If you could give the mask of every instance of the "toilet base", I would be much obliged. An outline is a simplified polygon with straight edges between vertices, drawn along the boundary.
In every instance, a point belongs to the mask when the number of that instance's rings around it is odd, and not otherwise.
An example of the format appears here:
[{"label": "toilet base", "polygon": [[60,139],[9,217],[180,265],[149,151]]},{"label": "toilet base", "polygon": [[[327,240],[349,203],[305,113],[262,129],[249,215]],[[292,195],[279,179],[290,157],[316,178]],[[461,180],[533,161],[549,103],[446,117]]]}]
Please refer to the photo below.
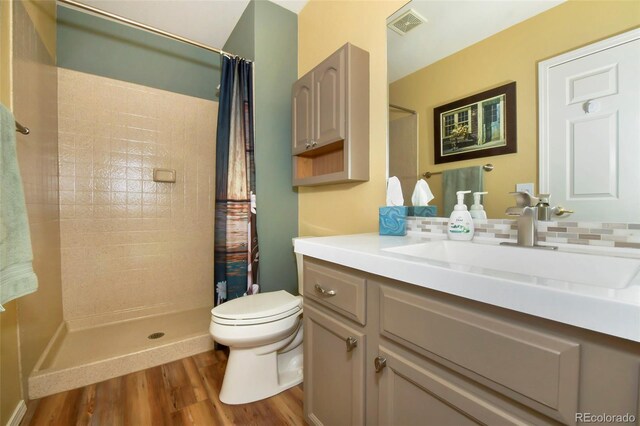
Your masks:
[{"label": "toilet base", "polygon": [[232,405],[249,403],[270,397],[299,384],[303,381],[303,345],[299,344],[286,352],[273,351],[265,353],[258,348],[238,349],[231,348],[222,386],[219,397],[223,403]]}]

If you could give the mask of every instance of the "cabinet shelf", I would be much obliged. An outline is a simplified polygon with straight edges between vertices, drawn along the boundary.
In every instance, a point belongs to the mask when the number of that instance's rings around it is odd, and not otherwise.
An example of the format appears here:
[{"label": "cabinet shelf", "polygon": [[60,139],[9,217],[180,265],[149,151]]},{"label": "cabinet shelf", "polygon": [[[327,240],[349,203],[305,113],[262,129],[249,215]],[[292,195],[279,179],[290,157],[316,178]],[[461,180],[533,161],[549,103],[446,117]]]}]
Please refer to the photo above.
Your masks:
[{"label": "cabinet shelf", "polygon": [[343,174],[345,170],[344,141],[338,141],[334,143],[326,145],[314,150],[302,153],[294,157],[294,169],[295,175],[294,180],[301,182],[308,180],[310,185],[314,184],[313,178],[330,175],[334,178],[339,179],[338,175]]}]

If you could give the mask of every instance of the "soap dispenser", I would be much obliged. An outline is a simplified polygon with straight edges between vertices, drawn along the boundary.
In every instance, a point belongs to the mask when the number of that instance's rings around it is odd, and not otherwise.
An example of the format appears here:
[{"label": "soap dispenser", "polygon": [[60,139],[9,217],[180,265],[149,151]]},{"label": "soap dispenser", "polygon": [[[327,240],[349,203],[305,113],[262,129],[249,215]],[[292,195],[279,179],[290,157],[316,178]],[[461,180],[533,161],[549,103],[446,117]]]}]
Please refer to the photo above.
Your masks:
[{"label": "soap dispenser", "polygon": [[451,214],[448,224],[447,230],[449,239],[454,240],[468,241],[473,238],[474,230],[474,226],[472,218],[470,214],[467,210],[467,207],[464,203],[464,195],[472,191],[467,190],[467,191],[456,191],[457,199],[457,203],[454,207],[454,210]]},{"label": "soap dispenser", "polygon": [[487,216],[482,204],[480,203],[480,199],[481,195],[485,195],[489,192],[474,192],[473,195],[474,199],[474,203],[470,209],[470,214],[473,219],[487,219]]}]

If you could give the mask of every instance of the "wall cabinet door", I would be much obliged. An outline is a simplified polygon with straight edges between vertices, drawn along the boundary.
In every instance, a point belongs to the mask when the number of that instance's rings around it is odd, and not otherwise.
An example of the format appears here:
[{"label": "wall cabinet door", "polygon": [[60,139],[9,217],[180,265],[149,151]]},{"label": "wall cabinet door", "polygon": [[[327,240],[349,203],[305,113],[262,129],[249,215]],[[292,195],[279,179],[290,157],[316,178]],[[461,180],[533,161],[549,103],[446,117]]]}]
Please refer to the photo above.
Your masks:
[{"label": "wall cabinet door", "polygon": [[[364,404],[365,390],[365,337],[363,333],[344,324],[345,319],[337,320],[304,302],[304,325],[305,329],[304,346],[304,375],[305,379],[304,392],[305,403],[304,407],[306,420],[309,424],[331,426],[364,424],[365,408]],[[356,339],[356,343],[348,344],[347,339]]]},{"label": "wall cabinet door", "polygon": [[526,423],[508,411],[480,398],[475,394],[429,368],[428,363],[414,362],[401,353],[380,346],[379,356],[385,359],[386,366],[379,372],[378,395],[379,425],[459,426],[485,424],[492,425],[522,425]]},{"label": "wall cabinet door", "polygon": [[315,107],[314,115],[315,119],[315,132],[312,147],[318,147],[345,139],[346,79],[345,59],[346,49],[340,49],[317,67],[314,71],[314,85]]},{"label": "wall cabinet door", "polygon": [[313,141],[314,126],[313,97],[313,73],[309,73],[296,82],[292,88],[292,130],[293,154],[297,154],[310,149]]}]

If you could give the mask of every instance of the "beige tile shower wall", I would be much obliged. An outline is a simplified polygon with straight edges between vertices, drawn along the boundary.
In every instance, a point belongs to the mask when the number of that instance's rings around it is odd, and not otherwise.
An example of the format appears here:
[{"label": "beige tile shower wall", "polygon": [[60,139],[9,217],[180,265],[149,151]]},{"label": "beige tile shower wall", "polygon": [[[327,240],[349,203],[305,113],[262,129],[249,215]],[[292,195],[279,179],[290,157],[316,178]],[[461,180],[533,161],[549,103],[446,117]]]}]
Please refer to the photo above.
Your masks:
[{"label": "beige tile shower wall", "polygon": [[[59,147],[62,271],[64,316],[71,327],[83,327],[168,311],[213,305],[213,240],[215,148],[218,103],[65,69],[59,69]],[[173,168],[177,174],[177,183],[154,183],[152,177],[154,168]]]},{"label": "beige tile shower wall", "polygon": [[[61,287],[58,188],[57,99],[57,70],[54,56],[47,50],[43,38],[56,37],[51,32],[38,27],[32,20],[21,1],[13,1],[13,92],[14,114],[21,123],[32,130],[28,136],[17,134],[17,148],[27,207],[34,258],[33,266],[39,282],[38,291],[17,300],[17,313],[21,367],[21,377],[24,387],[23,398],[27,398],[27,378],[52,337],[62,322],[62,291]],[[55,11],[55,4],[49,0],[40,4],[43,9]],[[55,21],[55,14],[47,18]]]}]

